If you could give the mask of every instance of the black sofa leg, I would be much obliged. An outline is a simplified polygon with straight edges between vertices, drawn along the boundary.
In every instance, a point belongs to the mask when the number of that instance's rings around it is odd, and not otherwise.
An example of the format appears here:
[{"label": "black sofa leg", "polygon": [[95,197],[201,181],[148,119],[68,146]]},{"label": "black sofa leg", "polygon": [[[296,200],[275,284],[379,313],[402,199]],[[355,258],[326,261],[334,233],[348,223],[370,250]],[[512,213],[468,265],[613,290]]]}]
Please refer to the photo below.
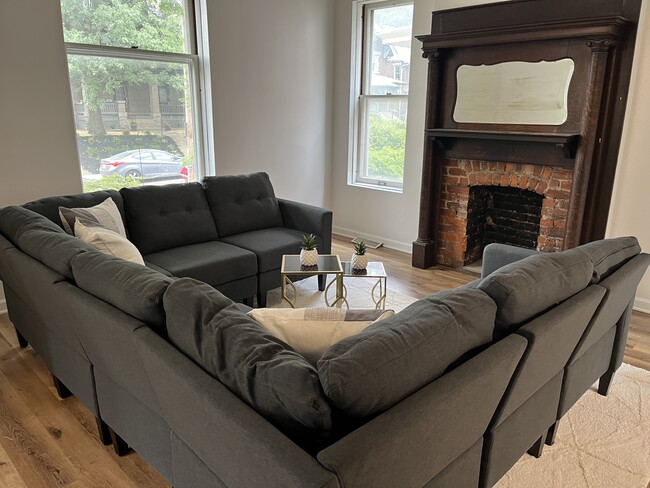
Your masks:
[{"label": "black sofa leg", "polygon": [[321,292],[325,290],[327,279],[327,275],[318,275],[318,288]]},{"label": "black sofa leg", "polygon": [[52,377],[53,383],[58,395],[61,399],[65,399],[70,397],[72,394],[68,388],[54,375],[52,375]]},{"label": "black sofa leg", "polygon": [[266,306],[266,293],[257,292],[257,304],[258,308],[265,308]]},{"label": "black sofa leg", "polygon": [[112,428],[108,427],[110,438],[112,442],[115,453],[120,457],[124,456],[130,452],[131,450],[127,443],[117,434],[116,434]]},{"label": "black sofa leg", "polygon": [[112,442],[109,426],[102,420],[95,416],[99,437],[99,438],[103,445],[110,445]]},{"label": "black sofa leg", "polygon": [[532,447],[528,450],[528,454],[537,458],[541,457],[542,453],[545,444],[546,434],[538,439]]},{"label": "black sofa leg", "polygon": [[15,330],[20,348],[25,348],[28,346],[28,342],[22,334],[16,329]]},{"label": "black sofa leg", "polygon": [[546,437],[545,443],[550,446],[554,444],[556,436],[559,426],[559,420],[557,420],[548,430]]},{"label": "black sofa leg", "polygon": [[604,375],[600,377],[598,387],[598,393],[603,396],[607,396],[611,382],[614,376],[614,372],[607,371]]}]

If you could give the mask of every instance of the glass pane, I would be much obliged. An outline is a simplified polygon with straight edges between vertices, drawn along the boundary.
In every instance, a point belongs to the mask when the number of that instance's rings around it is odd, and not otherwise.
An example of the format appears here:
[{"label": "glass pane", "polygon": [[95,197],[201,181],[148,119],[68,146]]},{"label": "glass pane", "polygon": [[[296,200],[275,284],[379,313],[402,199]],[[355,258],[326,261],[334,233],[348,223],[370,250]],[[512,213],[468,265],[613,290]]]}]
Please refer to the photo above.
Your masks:
[{"label": "glass pane", "polygon": [[[145,61],[91,56],[69,55],[69,67],[77,133],[77,141],[85,191],[151,184],[180,183],[196,179],[196,171],[194,161],[194,134],[189,73],[189,66],[182,63]],[[161,88],[165,95],[164,99],[160,97]]]},{"label": "glass pane", "polygon": [[407,106],[407,97],[366,98],[367,158],[367,163],[364,177],[374,179],[386,181],[401,182],[403,178],[406,132]]},{"label": "glass pane", "polygon": [[372,46],[367,58],[369,77],[369,88],[365,93],[371,95],[403,95],[408,94],[408,87],[410,68],[412,27],[413,4],[384,8],[371,9],[372,14],[371,31]]},{"label": "glass pane", "polygon": [[64,36],[66,42],[131,48],[135,46],[141,49],[167,52],[184,53],[189,52],[186,31],[185,0],[61,0]]}]

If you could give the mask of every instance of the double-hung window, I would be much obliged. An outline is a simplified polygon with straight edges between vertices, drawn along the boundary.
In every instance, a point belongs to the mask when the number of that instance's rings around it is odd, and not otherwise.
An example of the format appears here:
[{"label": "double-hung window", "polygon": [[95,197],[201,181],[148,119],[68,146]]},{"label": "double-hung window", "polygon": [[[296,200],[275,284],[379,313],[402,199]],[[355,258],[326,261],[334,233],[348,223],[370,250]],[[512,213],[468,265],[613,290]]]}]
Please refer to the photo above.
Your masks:
[{"label": "double-hung window", "polygon": [[204,175],[204,149],[199,98],[199,72],[193,0],[60,0],[77,134],[77,143],[82,171],[84,191],[195,180]]},{"label": "double-hung window", "polygon": [[354,36],[356,48],[352,59],[354,94],[352,141],[352,160],[350,176],[350,183],[355,185],[370,186],[401,191],[403,181],[412,30],[413,2],[388,1],[374,2],[359,1],[354,4],[356,23]]}]

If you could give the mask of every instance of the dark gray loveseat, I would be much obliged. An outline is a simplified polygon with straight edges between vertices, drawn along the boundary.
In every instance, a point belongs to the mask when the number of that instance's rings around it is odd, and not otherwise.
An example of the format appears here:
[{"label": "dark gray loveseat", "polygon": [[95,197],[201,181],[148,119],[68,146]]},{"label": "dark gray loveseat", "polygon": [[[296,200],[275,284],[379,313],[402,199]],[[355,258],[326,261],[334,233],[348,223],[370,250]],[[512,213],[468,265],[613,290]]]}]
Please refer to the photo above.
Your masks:
[{"label": "dark gray loveseat", "polygon": [[5,283],[11,319],[22,332],[29,330],[31,343],[61,380],[111,428],[115,443],[131,445],[176,487],[449,487],[492,486],[526,450],[539,455],[544,441],[552,442],[553,427],[571,405],[599,377],[603,395],[622,358],[631,304],[638,284],[650,261],[632,237],[605,241],[562,253],[531,256],[504,266],[475,283],[419,300],[398,314],[330,347],[315,367],[309,364],[288,346],[268,334],[213,287],[188,278],[177,279],[88,249],[44,219],[22,214],[9,223],[0,219],[1,233],[12,232],[17,245],[0,236],[0,276]]}]

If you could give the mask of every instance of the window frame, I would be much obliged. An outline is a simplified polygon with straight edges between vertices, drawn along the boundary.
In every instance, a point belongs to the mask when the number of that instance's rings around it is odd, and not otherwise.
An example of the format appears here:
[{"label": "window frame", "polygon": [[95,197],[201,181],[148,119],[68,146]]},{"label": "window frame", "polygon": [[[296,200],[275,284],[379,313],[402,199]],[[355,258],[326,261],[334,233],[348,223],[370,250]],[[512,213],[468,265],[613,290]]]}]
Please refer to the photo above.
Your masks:
[{"label": "window frame", "polygon": [[213,160],[214,150],[213,143],[206,135],[208,134],[211,106],[205,103],[210,101],[209,86],[206,75],[209,71],[209,67],[204,61],[207,57],[202,55],[207,49],[207,39],[203,36],[205,8],[196,8],[195,3],[200,3],[203,7],[203,0],[183,0],[185,10],[184,25],[186,34],[185,43],[186,53],[156,51],[141,49],[135,46],[129,48],[96,44],[88,44],[68,42],[64,42],[67,58],[71,55],[89,56],[142,61],[164,62],[187,65],[189,81],[191,88],[192,98],[191,102],[194,154],[195,163],[194,167],[196,181],[201,181],[203,177],[216,173]]},{"label": "window frame", "polygon": [[350,120],[348,184],[352,186],[356,186],[401,193],[403,192],[403,181],[385,180],[365,176],[364,172],[367,165],[367,128],[366,117],[368,103],[374,99],[402,99],[408,106],[408,95],[372,95],[368,94],[373,63],[372,40],[373,22],[365,22],[369,11],[391,7],[414,4],[414,0],[354,0],[353,5],[352,45],[351,47]]}]

